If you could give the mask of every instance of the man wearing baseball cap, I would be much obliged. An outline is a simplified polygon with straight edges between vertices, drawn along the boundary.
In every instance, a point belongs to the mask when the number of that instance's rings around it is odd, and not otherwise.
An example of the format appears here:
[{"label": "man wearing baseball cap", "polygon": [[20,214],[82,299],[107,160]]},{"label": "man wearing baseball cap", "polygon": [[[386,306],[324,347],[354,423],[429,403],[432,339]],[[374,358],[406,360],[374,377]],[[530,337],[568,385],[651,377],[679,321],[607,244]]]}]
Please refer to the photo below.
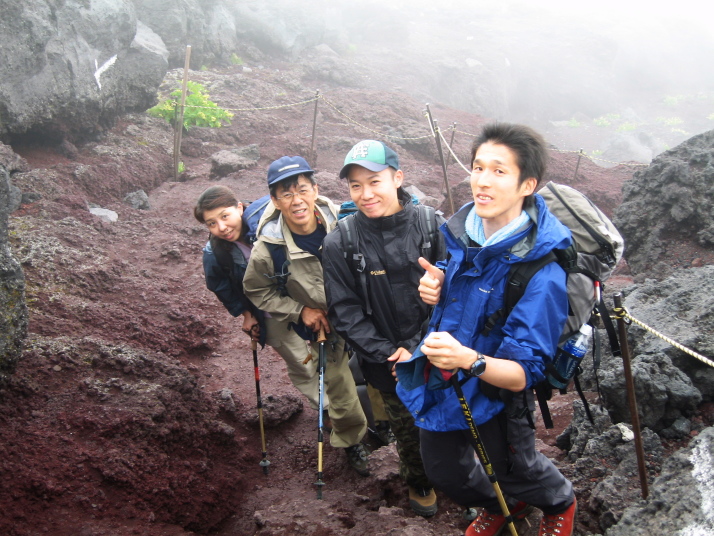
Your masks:
[{"label": "man wearing baseball cap", "polygon": [[[400,463],[400,475],[409,487],[409,505],[415,513],[427,517],[437,512],[437,497],[426,475],[420,453],[419,432],[412,416],[396,394],[396,382],[391,372],[397,359],[410,355],[425,333],[428,322],[430,309],[421,299],[418,291],[419,281],[424,273],[417,260],[423,256],[433,263],[444,258],[445,246],[438,227],[443,221],[431,207],[413,204],[411,196],[402,189],[404,177],[397,154],[381,141],[364,140],[354,146],[345,158],[339,177],[347,180],[351,197],[359,211],[340,221],[336,231],[327,236],[323,245],[323,261],[329,318],[337,332],[344,337],[355,351],[366,381],[379,391],[396,440]],[[354,265],[355,252],[364,261],[360,267]]]},{"label": "man wearing baseball cap", "polygon": [[[243,281],[246,296],[261,310],[269,314],[267,341],[293,367],[306,366],[306,344],[281,344],[280,333],[292,329],[307,336],[324,329],[328,338],[325,376],[326,392],[329,399],[328,411],[331,422],[330,444],[334,447],[345,448],[349,464],[362,476],[369,475],[367,460],[368,453],[361,441],[367,429],[367,422],[359,400],[354,380],[348,364],[349,357],[345,349],[345,342],[334,330],[328,320],[322,269],[322,240],[336,226],[338,209],[327,197],[320,196],[309,164],[301,156],[285,156],[271,163],[268,170],[268,183],[272,204],[265,211],[258,226],[258,239],[254,246]],[[276,277],[276,269],[272,249],[278,248],[289,267],[285,278]],[[317,362],[317,352],[311,347],[312,362]]]}]

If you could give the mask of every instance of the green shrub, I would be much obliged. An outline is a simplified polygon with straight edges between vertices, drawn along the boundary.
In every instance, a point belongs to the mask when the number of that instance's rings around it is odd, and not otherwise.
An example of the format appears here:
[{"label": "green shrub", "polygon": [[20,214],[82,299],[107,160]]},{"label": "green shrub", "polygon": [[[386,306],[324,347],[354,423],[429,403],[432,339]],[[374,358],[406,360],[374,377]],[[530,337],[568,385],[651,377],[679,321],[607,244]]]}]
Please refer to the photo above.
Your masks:
[{"label": "green shrub", "polygon": [[610,126],[611,124],[610,120],[606,117],[604,116],[600,116],[602,117],[595,118],[593,121],[596,126],[603,127]]},{"label": "green shrub", "polygon": [[618,126],[616,130],[620,132],[624,132],[633,131],[637,128],[637,124],[629,122],[625,122]]},{"label": "green shrub", "polygon": [[232,53],[230,57],[230,63],[233,65],[237,65],[239,66],[244,64],[244,63],[241,57],[234,53]]},{"label": "green shrub", "polygon": [[712,120],[714,120],[714,113],[713,113],[709,115],[708,114],[707,119]]},{"label": "green shrub", "polygon": [[662,117],[658,117],[657,116],[656,121],[663,124],[667,126],[674,126],[682,124],[684,122],[682,118],[676,117],[668,117],[670,118]]},{"label": "green shrub", "polygon": [[573,118],[572,118],[567,122],[567,126],[572,128],[576,128],[581,126],[581,124],[577,119]]},{"label": "green shrub", "polygon": [[[233,114],[217,106],[217,104],[211,101],[204,86],[196,82],[188,81],[183,121],[183,126],[187,129],[192,126],[211,127],[220,127],[224,124],[229,124]],[[181,97],[181,88],[171,91],[170,98],[163,101],[146,111],[152,116],[162,118],[174,125],[176,118],[176,109]]]}]

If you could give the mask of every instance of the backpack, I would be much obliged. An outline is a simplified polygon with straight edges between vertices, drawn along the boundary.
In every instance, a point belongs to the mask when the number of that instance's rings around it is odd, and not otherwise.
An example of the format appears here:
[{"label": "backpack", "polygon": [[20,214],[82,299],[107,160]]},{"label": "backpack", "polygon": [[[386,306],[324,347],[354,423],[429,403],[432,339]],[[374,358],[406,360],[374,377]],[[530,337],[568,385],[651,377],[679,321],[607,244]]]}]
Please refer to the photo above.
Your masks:
[{"label": "backpack", "polygon": [[[367,284],[366,263],[363,254],[359,252],[359,237],[354,219],[357,208],[352,201],[342,203],[339,213],[337,224],[340,230],[344,257],[347,261],[355,278],[359,282],[365,302],[365,312],[367,316],[371,316],[372,310],[369,298]],[[437,239],[438,227],[436,220],[436,210],[431,206],[419,204],[413,195],[412,200],[418,213],[419,228],[422,238],[420,249],[421,256],[433,263],[437,260],[432,259],[435,244]]]},{"label": "backpack", "polygon": [[[602,297],[602,283],[608,279],[624,251],[624,240],[614,225],[584,194],[569,186],[550,182],[539,191],[550,211],[562,223],[572,231],[573,243],[566,249],[553,251],[541,259],[511,265],[504,294],[504,306],[487,319],[482,335],[488,335],[498,321],[505,319],[523,295],[530,280],[543,266],[556,261],[567,273],[568,318],[559,339],[559,346],[579,330],[583,324],[588,323],[593,327],[593,362],[596,382],[601,356],[599,333],[594,324],[598,313],[607,332],[613,356],[620,356],[620,347],[615,329]],[[547,404],[555,387],[547,378],[534,387],[546,428],[552,428],[553,424]],[[593,421],[588,404],[582,391],[578,377],[580,370],[578,366],[573,379],[589,420]],[[567,385],[571,379],[561,377],[551,362],[546,365],[546,374]]]}]

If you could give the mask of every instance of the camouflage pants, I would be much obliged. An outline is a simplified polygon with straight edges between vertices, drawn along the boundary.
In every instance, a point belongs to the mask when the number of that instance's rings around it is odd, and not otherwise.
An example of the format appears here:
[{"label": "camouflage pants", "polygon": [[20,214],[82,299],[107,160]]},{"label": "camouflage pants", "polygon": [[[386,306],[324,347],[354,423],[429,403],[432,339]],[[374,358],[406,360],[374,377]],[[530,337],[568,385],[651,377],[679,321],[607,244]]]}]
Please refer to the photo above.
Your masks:
[{"label": "camouflage pants", "polygon": [[412,416],[396,394],[380,391],[391,429],[396,438],[397,450],[400,461],[399,475],[409,486],[431,488],[432,486],[427,477],[424,468],[420,452],[419,430]]}]

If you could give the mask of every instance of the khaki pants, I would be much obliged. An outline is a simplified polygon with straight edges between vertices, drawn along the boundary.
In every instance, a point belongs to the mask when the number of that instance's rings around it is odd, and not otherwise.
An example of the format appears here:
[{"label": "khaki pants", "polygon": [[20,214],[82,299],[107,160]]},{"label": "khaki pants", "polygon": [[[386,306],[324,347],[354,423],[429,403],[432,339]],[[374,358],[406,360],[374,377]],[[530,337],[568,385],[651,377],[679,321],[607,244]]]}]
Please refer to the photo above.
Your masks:
[{"label": "khaki pants", "polygon": [[[308,354],[307,343],[292,330],[287,329],[287,323],[277,321],[271,318],[265,319],[267,333],[266,342],[271,347],[282,357],[286,364],[288,376],[295,387],[307,398],[312,409],[317,410],[319,405],[317,358],[313,359],[307,363],[303,364]],[[324,397],[324,408],[329,407],[328,397]]]},{"label": "khaki pants", "polygon": [[[367,431],[367,422],[359,400],[355,383],[348,362],[349,357],[344,348],[344,340],[330,333],[329,337],[334,344],[329,341],[325,344],[327,351],[327,361],[325,371],[325,406],[329,398],[328,411],[332,426],[329,443],[334,447],[343,448],[357,444]],[[307,356],[308,348],[304,340],[287,328],[287,323],[278,322],[272,319],[266,319],[267,338],[266,342],[278,352],[285,361],[288,368],[288,374],[295,387],[305,395],[314,409],[318,409],[319,385],[319,375],[317,370],[319,345],[312,342],[311,349],[313,359],[305,365],[302,364]]]}]

